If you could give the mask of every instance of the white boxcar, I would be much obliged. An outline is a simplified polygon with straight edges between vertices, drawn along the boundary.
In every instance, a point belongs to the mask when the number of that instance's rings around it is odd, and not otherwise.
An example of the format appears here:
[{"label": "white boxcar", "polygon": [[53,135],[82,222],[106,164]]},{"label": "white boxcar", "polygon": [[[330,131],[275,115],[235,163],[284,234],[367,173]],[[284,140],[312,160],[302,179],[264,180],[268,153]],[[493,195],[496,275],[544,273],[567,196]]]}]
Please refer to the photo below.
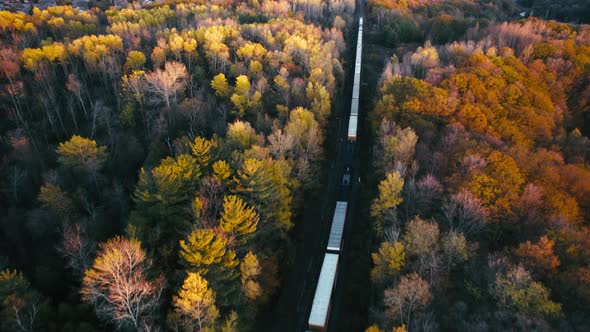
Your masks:
[{"label": "white boxcar", "polygon": [[308,329],[315,331],[326,331],[329,318],[332,294],[336,281],[338,265],[338,254],[325,253],[323,262],[319,278],[314,297],[311,311],[308,322]]},{"label": "white boxcar", "polygon": [[334,213],[328,242],[327,249],[328,252],[333,252],[337,253],[341,250],[343,234],[346,217],[348,203],[343,201],[337,201],[336,207]]}]

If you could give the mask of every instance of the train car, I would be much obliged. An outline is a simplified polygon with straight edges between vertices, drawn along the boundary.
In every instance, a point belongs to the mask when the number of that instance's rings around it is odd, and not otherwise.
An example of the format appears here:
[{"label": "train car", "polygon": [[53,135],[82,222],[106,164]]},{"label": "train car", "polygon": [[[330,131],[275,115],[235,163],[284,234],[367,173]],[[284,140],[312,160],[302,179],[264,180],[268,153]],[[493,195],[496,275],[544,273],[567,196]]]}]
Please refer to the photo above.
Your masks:
[{"label": "train car", "polygon": [[353,87],[352,95],[351,108],[348,126],[348,142],[354,142],[356,141],[358,125],[359,109],[360,87],[361,66],[362,56],[362,32],[363,20],[362,16],[359,20],[359,30],[357,40],[357,48],[355,61],[355,65]]},{"label": "train car", "polygon": [[343,234],[346,217],[348,202],[341,201],[337,201],[336,206],[333,217],[327,248],[328,252],[338,253],[341,251]]},{"label": "train car", "polygon": [[327,326],[329,319],[331,304],[333,290],[336,284],[338,265],[338,254],[326,253],[323,262],[320,274],[313,301],[312,307],[308,321],[308,326],[309,330],[322,332],[327,330]]}]

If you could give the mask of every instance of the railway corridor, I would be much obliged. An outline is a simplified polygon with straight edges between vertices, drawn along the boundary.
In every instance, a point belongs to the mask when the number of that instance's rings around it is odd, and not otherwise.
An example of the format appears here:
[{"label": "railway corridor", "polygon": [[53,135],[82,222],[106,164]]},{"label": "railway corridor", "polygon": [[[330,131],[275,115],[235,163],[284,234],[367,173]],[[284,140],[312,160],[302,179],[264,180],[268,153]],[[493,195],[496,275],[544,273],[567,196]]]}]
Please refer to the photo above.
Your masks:
[{"label": "railway corridor", "polygon": [[[351,189],[355,184],[353,166],[359,120],[359,107],[363,38],[363,16],[358,19],[358,31],[355,52],[354,72],[350,108],[350,112],[345,119],[349,121],[341,121],[339,127],[346,130],[346,140],[339,130],[338,141],[339,151],[336,164],[344,164],[337,201],[329,205],[329,212],[333,212],[333,217],[328,220],[329,233],[324,232],[320,234],[319,242],[322,244],[320,254],[314,257],[316,264],[321,263],[318,277],[315,269],[310,269],[311,275],[307,278],[313,280],[306,289],[307,293],[312,290],[313,294],[309,309],[305,311],[307,320],[303,327],[315,331],[328,331],[333,324],[329,324],[332,318],[331,311],[335,311],[337,305],[335,299],[335,290],[338,283],[338,273],[341,263],[340,255],[346,250],[345,231],[351,227],[346,227],[347,213]],[[342,122],[348,125],[342,126]]]},{"label": "railway corridor", "polygon": [[[355,150],[356,140],[356,129],[359,124],[359,97],[362,45],[362,29],[359,25],[356,45],[348,48],[356,62],[347,64],[347,80],[338,96],[334,100],[334,112],[329,133],[327,138],[325,172],[316,175],[322,179],[322,191],[312,198],[308,198],[303,208],[301,224],[296,225],[296,254],[284,281],[282,290],[278,300],[268,313],[266,319],[270,324],[260,328],[265,331],[303,332],[309,330],[309,320],[320,274],[328,248],[328,243],[337,202],[347,202],[357,186],[354,165],[358,154]],[[342,233],[339,239],[343,249],[339,254],[331,249],[332,256],[326,264],[337,261],[338,269],[342,270],[346,263],[342,256],[346,254],[346,234],[350,227],[350,221],[344,222],[354,209],[354,201],[345,208],[340,207],[342,218]],[[331,314],[325,314],[327,324],[338,311],[339,296],[333,296],[333,286],[338,292],[345,281],[342,275],[338,276],[334,271],[334,279],[327,292],[332,301],[328,300],[328,304],[332,309]],[[358,0],[355,22],[362,23],[364,0]],[[319,328],[314,330],[335,331],[336,324],[328,324],[330,328]],[[332,238],[329,247],[337,247],[340,252],[340,245],[332,245],[337,241]],[[348,185],[342,186],[342,180],[348,181]],[[353,84],[348,83],[353,75]],[[353,92],[353,86],[357,86],[357,91]],[[356,102],[352,99],[356,95]],[[353,116],[349,119],[351,111]]]}]

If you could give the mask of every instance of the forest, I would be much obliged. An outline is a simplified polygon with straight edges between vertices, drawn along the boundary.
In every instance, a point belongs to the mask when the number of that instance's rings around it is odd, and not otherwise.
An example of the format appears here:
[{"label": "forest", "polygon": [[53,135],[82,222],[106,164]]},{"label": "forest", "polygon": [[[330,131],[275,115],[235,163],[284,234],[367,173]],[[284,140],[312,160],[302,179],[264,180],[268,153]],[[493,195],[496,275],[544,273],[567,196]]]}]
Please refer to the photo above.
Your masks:
[{"label": "forest", "polygon": [[360,212],[347,215],[363,245],[345,244],[343,251],[367,269],[352,269],[352,277],[338,281],[355,307],[333,305],[333,314],[369,331],[590,331],[590,52],[589,1],[499,0],[167,0],[114,5],[106,1],[91,1],[85,9],[60,0],[58,5],[24,11],[0,11],[0,331],[264,331],[279,301],[305,233],[303,212],[310,202],[323,196],[330,170],[330,144],[340,113],[336,106],[351,83],[357,19],[364,12],[365,41],[358,148],[363,153],[353,181]]},{"label": "forest", "polygon": [[[520,8],[507,6],[508,2],[456,1],[397,2],[374,0],[370,2],[371,36],[375,43],[390,47],[370,112],[370,125],[373,136],[372,179],[375,192],[370,208],[370,221],[373,236],[369,319],[367,332],[390,331],[584,331],[590,329],[589,229],[590,205],[590,146],[588,120],[590,93],[590,26],[519,17],[503,22],[489,19],[518,13]],[[556,18],[575,20],[564,10],[548,10]],[[541,1],[528,1],[527,6],[541,5]]]},{"label": "forest", "polygon": [[107,330],[240,331],[252,329],[258,309],[270,302],[277,292],[292,246],[292,231],[307,192],[317,190],[316,174],[323,158],[323,142],[335,92],[343,83],[344,34],[355,10],[354,0],[306,1],[266,1],[200,0],[196,1],[173,1],[141,6],[78,9],[68,5],[32,9],[30,13],[0,11],[0,92],[0,173],[0,299],[1,331],[102,331]]}]

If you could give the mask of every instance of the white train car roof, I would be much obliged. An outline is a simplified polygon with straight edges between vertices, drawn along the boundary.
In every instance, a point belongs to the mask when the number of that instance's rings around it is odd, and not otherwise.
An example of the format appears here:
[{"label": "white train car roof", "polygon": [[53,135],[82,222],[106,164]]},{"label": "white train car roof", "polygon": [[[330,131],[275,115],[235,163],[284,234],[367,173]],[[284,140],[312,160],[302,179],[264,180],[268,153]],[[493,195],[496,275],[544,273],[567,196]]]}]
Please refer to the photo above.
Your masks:
[{"label": "white train car roof", "polygon": [[356,115],[351,115],[349,119],[348,134],[348,140],[354,141],[355,139],[356,141],[357,134],[358,116]]},{"label": "white train car roof", "polygon": [[338,254],[325,253],[323,262],[319,278],[314,297],[311,311],[308,322],[309,327],[320,328],[325,328],[327,324],[329,316],[329,310],[333,288],[335,284],[338,262]]},{"label": "white train car roof", "polygon": [[353,99],[352,98],[351,106],[351,110],[350,115],[354,115],[356,116],[358,115],[359,107],[359,99],[357,98]]}]

